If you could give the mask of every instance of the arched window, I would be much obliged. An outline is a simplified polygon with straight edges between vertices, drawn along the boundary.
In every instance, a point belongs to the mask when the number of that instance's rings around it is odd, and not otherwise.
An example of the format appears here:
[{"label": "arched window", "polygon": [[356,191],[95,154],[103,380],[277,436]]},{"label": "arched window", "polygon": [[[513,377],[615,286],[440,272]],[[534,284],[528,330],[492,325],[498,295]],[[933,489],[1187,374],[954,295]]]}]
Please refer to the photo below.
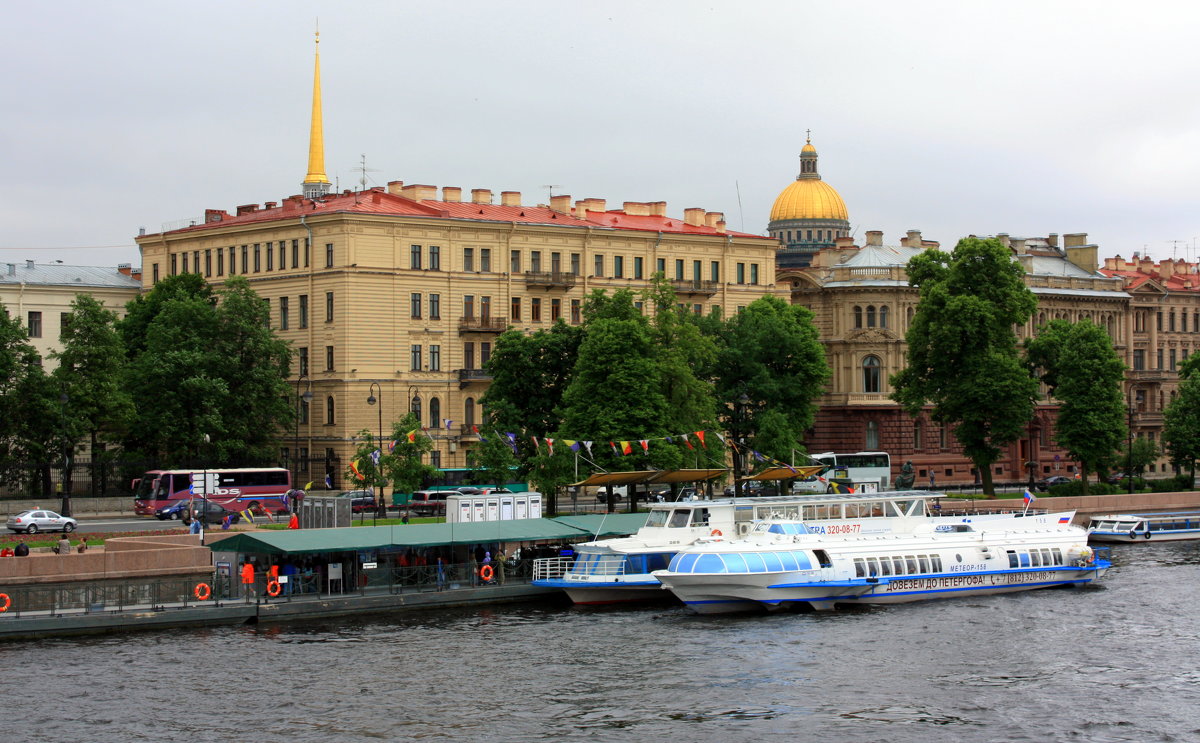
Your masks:
[{"label": "arched window", "polygon": [[881,371],[879,359],[875,356],[867,356],[862,363],[863,393],[879,393],[881,390]]},{"label": "arched window", "polygon": [[865,449],[867,450],[874,451],[879,449],[879,438],[878,423],[873,420],[867,422],[866,426]]},{"label": "arched window", "polygon": [[854,328],[863,328],[862,317],[862,308],[856,305],[853,309],[854,315]]},{"label": "arched window", "polygon": [[919,451],[922,447],[922,424],[921,420],[915,420],[913,424],[913,444],[912,444],[914,451]]},{"label": "arched window", "polygon": [[335,422],[335,400],[332,395],[327,397],[326,404],[326,418],[325,423],[332,426]]},{"label": "arched window", "polygon": [[876,308],[872,305],[867,307],[866,311],[867,323],[867,327],[872,328],[876,326]]},{"label": "arched window", "polygon": [[911,327],[914,315],[914,308],[910,305],[906,310],[906,326]]},{"label": "arched window", "polygon": [[879,327],[886,329],[888,325],[889,308],[886,306],[881,306],[879,309]]},{"label": "arched window", "polygon": [[432,397],[429,403],[429,427],[436,430],[444,427],[440,418],[440,400],[436,397]]},{"label": "arched window", "polygon": [[464,424],[469,426],[475,424],[475,403],[474,398],[466,398],[464,402]]}]

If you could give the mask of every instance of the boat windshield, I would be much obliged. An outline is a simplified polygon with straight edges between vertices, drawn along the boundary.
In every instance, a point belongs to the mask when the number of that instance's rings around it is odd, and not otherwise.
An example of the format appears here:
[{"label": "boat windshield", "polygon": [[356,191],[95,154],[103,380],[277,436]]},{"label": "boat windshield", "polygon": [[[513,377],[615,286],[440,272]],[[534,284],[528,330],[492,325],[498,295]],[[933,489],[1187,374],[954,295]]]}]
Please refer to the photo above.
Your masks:
[{"label": "boat windshield", "polygon": [[661,527],[665,526],[670,511],[667,509],[652,509],[649,514],[645,526],[650,527]]}]

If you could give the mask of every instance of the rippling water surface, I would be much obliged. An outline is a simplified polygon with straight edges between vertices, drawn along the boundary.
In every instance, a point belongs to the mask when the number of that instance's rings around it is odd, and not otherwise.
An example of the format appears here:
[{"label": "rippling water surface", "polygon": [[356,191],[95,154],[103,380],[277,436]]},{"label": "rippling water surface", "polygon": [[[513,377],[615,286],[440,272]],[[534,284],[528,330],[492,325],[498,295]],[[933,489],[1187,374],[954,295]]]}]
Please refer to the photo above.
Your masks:
[{"label": "rippling water surface", "polygon": [[299,741],[457,740],[466,741],[756,741],[760,740],[929,742],[936,741],[1200,741],[1200,664],[1196,663],[1200,625],[1200,544],[1123,544],[1114,548],[1115,567],[1098,586],[825,613],[697,617],[673,605],[596,611],[558,605],[375,615],[356,620],[129,634],[106,637],[0,644],[0,660],[7,671],[2,698],[9,731],[38,731],[39,737],[63,741]]}]

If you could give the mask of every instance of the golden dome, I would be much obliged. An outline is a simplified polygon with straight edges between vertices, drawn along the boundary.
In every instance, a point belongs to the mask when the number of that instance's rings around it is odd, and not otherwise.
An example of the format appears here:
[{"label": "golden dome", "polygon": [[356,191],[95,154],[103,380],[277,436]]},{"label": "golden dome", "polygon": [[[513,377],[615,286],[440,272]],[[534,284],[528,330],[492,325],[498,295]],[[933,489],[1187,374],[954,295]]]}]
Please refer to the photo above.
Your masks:
[{"label": "golden dome", "polygon": [[848,211],[844,202],[836,190],[821,180],[804,178],[795,181],[782,191],[775,201],[770,214],[770,221],[802,219],[825,219],[848,220]]},{"label": "golden dome", "polygon": [[801,151],[803,153],[807,152],[816,153],[816,148],[810,142],[806,142],[804,146]]}]

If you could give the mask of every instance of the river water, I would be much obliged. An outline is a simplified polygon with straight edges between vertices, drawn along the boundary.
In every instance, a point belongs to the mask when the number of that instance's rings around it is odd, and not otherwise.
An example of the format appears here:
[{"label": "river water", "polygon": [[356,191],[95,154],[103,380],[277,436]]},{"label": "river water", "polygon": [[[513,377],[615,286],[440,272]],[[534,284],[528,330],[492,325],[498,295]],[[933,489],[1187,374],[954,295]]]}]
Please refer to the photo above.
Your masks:
[{"label": "river water", "polygon": [[1114,569],[1096,586],[823,613],[698,617],[672,604],[603,610],[528,605],[376,615],[355,619],[248,627],[222,627],[0,644],[6,729],[10,740],[101,741],[555,741],[888,741],[894,743],[949,741],[1200,741],[1200,544],[1140,544],[1113,547]]}]

